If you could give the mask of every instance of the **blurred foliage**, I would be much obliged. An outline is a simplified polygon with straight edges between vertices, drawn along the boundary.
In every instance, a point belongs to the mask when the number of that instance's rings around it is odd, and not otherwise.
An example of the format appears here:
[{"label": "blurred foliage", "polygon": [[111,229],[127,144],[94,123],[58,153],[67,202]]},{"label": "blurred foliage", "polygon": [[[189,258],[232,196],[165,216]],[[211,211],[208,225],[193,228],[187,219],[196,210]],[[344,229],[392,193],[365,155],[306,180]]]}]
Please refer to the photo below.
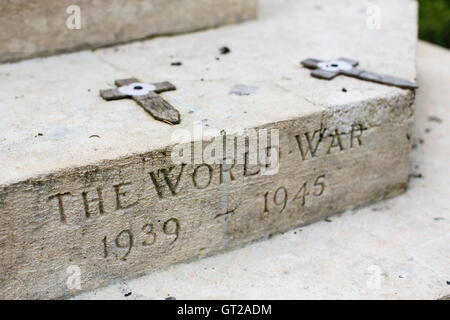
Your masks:
[{"label": "blurred foliage", "polygon": [[450,0],[419,0],[419,38],[448,48],[450,48]]}]

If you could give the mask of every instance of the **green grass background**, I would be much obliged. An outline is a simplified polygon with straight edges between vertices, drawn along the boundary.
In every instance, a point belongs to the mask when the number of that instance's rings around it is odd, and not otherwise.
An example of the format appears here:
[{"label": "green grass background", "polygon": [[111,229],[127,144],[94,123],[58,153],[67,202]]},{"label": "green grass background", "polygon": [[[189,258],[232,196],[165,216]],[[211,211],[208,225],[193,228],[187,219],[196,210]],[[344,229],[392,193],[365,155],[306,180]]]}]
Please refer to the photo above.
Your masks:
[{"label": "green grass background", "polygon": [[445,47],[450,48],[450,0],[419,0],[419,38]]}]

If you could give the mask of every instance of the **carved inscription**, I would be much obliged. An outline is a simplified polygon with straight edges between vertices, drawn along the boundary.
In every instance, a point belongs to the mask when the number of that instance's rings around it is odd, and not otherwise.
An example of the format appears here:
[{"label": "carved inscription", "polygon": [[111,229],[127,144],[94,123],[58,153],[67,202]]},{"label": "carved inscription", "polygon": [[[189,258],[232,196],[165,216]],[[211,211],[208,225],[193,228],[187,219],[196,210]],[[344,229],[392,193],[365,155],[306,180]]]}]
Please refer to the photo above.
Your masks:
[{"label": "carved inscription", "polygon": [[95,190],[97,190],[97,198],[95,198],[90,200],[88,196],[88,192],[84,191],[82,194],[83,201],[85,214],[86,218],[90,218],[92,214],[91,208],[90,207],[90,203],[93,202],[97,201],[98,203],[98,210],[101,215],[105,213],[103,196],[102,193],[102,189],[103,188],[99,187]]},{"label": "carved inscription", "polygon": [[300,134],[294,136],[300,153],[301,158],[303,161],[334,153],[353,149],[363,145],[363,138],[362,140],[363,132],[367,129],[362,125],[358,124],[352,126],[351,132],[340,132],[336,129],[330,132],[328,129],[318,129],[312,132],[307,132]]},{"label": "carved inscription", "polygon": [[[249,164],[251,156],[248,151],[243,154],[243,164],[238,166],[236,162],[211,165],[206,163],[191,165],[186,164],[174,165],[164,168],[156,168],[143,172],[145,182],[125,181],[112,183],[108,186],[105,181],[98,185],[90,186],[88,190],[77,191],[69,190],[48,196],[48,201],[52,203],[52,207],[57,213],[62,224],[69,224],[75,221],[94,219],[118,211],[132,209],[140,204],[143,195],[138,195],[137,190],[152,190],[155,201],[162,201],[190,191],[187,189],[204,191],[225,184],[240,183],[263,176],[263,165]],[[322,128],[305,132],[298,132],[289,136],[294,142],[297,148],[296,152],[283,153],[283,157],[292,157],[291,163],[308,161],[318,158],[343,152],[352,152],[365,145],[364,132],[366,128],[360,124],[356,124],[345,132],[340,132],[336,129],[330,130]],[[310,181],[302,181],[296,190],[291,190],[284,186],[280,186],[264,193],[263,215],[267,215],[275,212],[282,213],[290,203],[297,203],[298,207],[303,207],[323,195],[328,187],[325,175],[321,174]],[[156,240],[156,228],[152,225],[146,225],[134,230],[124,229],[119,234],[105,236],[104,252],[106,257],[111,246],[124,250],[129,250],[124,259],[138,243],[136,239],[143,233],[154,235]],[[267,152],[279,152],[277,157],[281,159],[283,145],[278,148],[267,148]],[[144,247],[152,244],[151,238],[138,245]],[[160,231],[168,236],[167,228],[163,225]],[[215,217],[224,216],[223,212],[217,212]],[[235,209],[224,215],[235,215]],[[177,221],[175,230],[179,230],[179,222]],[[142,183],[146,183],[145,188],[142,188]],[[73,214],[79,215],[77,219]]]},{"label": "carved inscription", "polygon": [[[218,185],[235,182],[240,174],[244,179],[259,177],[261,173],[261,166],[255,165],[250,165],[246,156],[244,165],[239,169],[235,168],[235,164],[221,164],[215,167],[206,163],[193,166],[191,172],[187,172],[187,164],[177,165],[148,172],[150,182],[158,199],[165,199],[171,196],[177,196],[181,192],[180,187],[182,179],[187,179],[193,188],[197,190],[206,190],[214,184]],[[114,199],[106,200],[105,193],[108,187],[102,186],[95,187],[94,189],[83,191],[78,195],[74,192],[67,192],[55,194],[48,197],[48,200],[56,204],[61,223],[66,224],[71,222],[67,214],[68,200],[78,196],[84,206],[79,209],[86,220],[96,217],[105,215],[109,213],[107,207],[114,211],[127,210],[139,204],[139,200],[134,194],[136,185],[129,181],[114,184],[109,188],[113,190]],[[114,201],[112,206],[110,201]]]},{"label": "carved inscription", "polygon": [[62,223],[66,223],[67,222],[67,218],[65,210],[63,198],[66,197],[71,196],[71,193],[69,192],[65,192],[67,193],[61,193],[49,196],[49,200],[55,199],[57,200],[59,212],[60,220]]},{"label": "carved inscription", "polygon": [[326,189],[326,174],[317,176],[313,181],[304,181],[297,190],[289,190],[283,186],[279,187],[273,192],[268,191],[264,195],[263,217],[267,217],[270,213],[277,213],[282,214],[286,208],[289,202],[296,203],[299,208],[304,207],[308,201],[313,201],[324,194]]},{"label": "carved inscription", "polygon": [[[83,204],[81,211],[85,218],[89,219],[97,215],[106,215],[104,192],[104,188],[98,187],[93,191],[82,191],[80,197]],[[114,209],[115,211],[128,209],[133,207],[138,204],[138,200],[133,198],[133,184],[130,182],[125,182],[112,185],[112,189],[114,190]],[[66,211],[67,204],[66,200],[75,197],[75,193],[71,192],[66,192],[64,193],[59,193],[48,197],[49,201],[56,201],[59,213],[60,221],[65,224],[69,223]]]},{"label": "carved inscription", "polygon": [[[184,171],[186,165],[182,164],[179,169],[176,177],[173,176],[176,169],[175,167],[171,167],[167,169],[160,169],[155,172],[150,172],[151,179],[154,185],[158,195],[160,198],[164,198],[164,186],[167,186],[170,192],[173,196],[177,195],[177,189]],[[161,182],[161,175],[163,178],[165,184]]]},{"label": "carved inscription", "polygon": [[111,239],[107,236],[104,236],[102,240],[103,250],[103,257],[106,258],[110,257],[112,251],[116,251],[115,257],[123,261],[126,261],[133,249],[143,249],[150,247],[160,240],[160,237],[164,236],[166,238],[161,240],[165,242],[168,247],[172,246],[179,238],[181,228],[179,220],[175,218],[171,218],[158,225],[149,223],[142,226],[136,230],[128,229],[123,230]]}]

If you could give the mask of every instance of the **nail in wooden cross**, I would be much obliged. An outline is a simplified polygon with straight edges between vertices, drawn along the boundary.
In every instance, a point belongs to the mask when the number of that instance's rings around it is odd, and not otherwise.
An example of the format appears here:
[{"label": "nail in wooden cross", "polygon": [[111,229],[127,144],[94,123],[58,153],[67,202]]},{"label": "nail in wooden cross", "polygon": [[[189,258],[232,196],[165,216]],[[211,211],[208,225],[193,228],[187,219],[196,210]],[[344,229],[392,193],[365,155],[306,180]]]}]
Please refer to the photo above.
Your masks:
[{"label": "nail in wooden cross", "polygon": [[176,90],[175,86],[169,82],[163,82],[151,84],[143,83],[134,78],[126,79],[116,80],[115,85],[119,88],[102,90],[100,92],[101,97],[108,101],[129,98],[133,99],[157,120],[174,124],[180,124],[180,114],[173,106],[159,96],[158,93]]},{"label": "nail in wooden cross", "polygon": [[311,73],[312,76],[322,79],[330,80],[339,75],[344,75],[360,79],[397,87],[411,89],[415,89],[419,87],[414,83],[407,80],[395,77],[362,70],[355,68],[358,66],[359,62],[355,60],[346,58],[342,58],[332,61],[322,61],[317,59],[309,58],[301,62],[302,65],[310,69],[314,69]]}]

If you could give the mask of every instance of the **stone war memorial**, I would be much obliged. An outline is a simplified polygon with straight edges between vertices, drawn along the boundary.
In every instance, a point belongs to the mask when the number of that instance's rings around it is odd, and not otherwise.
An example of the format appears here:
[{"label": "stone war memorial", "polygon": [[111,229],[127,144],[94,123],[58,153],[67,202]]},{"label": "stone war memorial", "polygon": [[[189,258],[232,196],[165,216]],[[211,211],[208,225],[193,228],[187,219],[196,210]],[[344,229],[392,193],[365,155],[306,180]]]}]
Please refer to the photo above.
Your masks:
[{"label": "stone war memorial", "polygon": [[[383,212],[365,212],[365,206],[408,195],[412,171],[410,153],[415,141],[415,94],[422,89],[416,78],[417,24],[417,2],[406,0],[352,1],[272,0],[183,0],[109,1],[33,1],[0,1],[0,164],[0,299],[32,299],[89,298],[94,289],[103,298],[101,288],[139,279],[160,271],[159,281],[170,283],[170,276],[163,278],[166,269],[225,256],[254,245],[270,247],[273,236],[300,229],[314,236],[321,223],[344,214],[349,221],[338,230],[352,229],[356,233],[365,228],[355,222],[360,217],[383,218]],[[339,255],[339,251],[323,245],[320,250]],[[237,264],[230,258],[221,262],[229,268]],[[310,261],[320,261],[311,253],[305,253]],[[436,284],[436,296],[446,293]],[[448,274],[448,268],[442,266],[440,275]],[[392,223],[379,228],[394,228]]]}]

